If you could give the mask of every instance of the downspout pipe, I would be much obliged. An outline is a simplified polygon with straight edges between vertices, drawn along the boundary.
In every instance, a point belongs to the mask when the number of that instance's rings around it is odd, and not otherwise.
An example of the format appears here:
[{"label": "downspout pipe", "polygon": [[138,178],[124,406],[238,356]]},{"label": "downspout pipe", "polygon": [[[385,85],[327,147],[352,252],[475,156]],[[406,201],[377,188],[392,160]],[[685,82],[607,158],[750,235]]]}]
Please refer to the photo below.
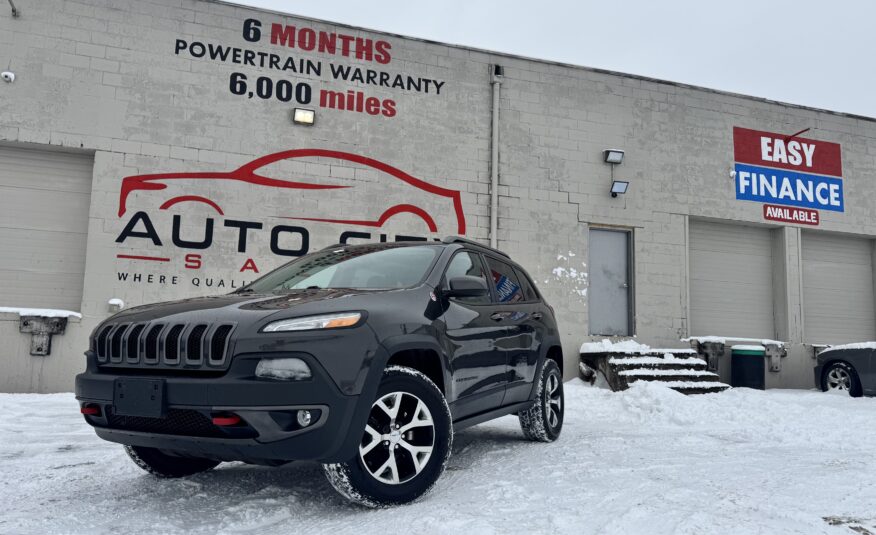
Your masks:
[{"label": "downspout pipe", "polygon": [[501,88],[501,84],[504,77],[504,68],[499,65],[492,65],[491,70],[492,100],[491,152],[491,165],[490,210],[490,225],[489,238],[491,247],[497,248],[498,244],[498,197],[499,175],[499,108]]}]

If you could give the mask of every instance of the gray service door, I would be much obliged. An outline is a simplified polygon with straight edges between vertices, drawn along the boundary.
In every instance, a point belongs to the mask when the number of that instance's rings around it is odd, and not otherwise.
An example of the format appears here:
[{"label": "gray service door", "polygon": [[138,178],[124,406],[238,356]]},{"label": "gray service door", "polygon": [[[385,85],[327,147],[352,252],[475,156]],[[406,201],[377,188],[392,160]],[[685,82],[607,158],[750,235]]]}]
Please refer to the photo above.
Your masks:
[{"label": "gray service door", "polygon": [[632,334],[631,322],[630,261],[630,232],[621,230],[591,229],[589,233],[589,261],[590,265],[589,282],[589,329],[591,335],[611,335],[628,336]]}]

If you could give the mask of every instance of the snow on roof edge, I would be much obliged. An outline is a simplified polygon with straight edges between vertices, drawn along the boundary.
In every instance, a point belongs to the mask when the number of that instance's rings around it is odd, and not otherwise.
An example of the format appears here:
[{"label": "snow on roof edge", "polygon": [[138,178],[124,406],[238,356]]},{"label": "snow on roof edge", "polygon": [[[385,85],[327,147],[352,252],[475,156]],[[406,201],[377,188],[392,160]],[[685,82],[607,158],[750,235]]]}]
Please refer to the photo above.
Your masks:
[{"label": "snow on roof edge", "polygon": [[597,342],[586,342],[581,345],[579,349],[579,353],[618,353],[629,354],[660,353],[665,355],[680,354],[695,354],[696,352],[689,348],[678,348],[674,349],[660,348],[652,348],[647,345],[639,343],[633,340],[622,340],[614,342],[607,338]]},{"label": "snow on roof edge", "polygon": [[861,342],[829,346],[821,352],[822,354],[827,352],[840,350],[863,349],[876,349],[876,341],[872,341],[868,342]]},{"label": "snow on roof edge", "polygon": [[728,341],[746,343],[753,343],[761,345],[776,345],[780,347],[784,347],[786,342],[768,339],[745,338],[741,337],[719,336],[707,335],[709,336],[693,336],[681,339],[682,342],[687,342],[696,341],[702,343],[718,343],[727,345]]}]

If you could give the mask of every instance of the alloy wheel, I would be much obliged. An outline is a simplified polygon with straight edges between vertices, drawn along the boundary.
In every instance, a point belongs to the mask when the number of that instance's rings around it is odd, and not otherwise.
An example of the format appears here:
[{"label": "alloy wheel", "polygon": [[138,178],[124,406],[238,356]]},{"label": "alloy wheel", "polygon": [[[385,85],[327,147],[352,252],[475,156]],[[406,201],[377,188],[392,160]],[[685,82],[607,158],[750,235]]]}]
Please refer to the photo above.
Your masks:
[{"label": "alloy wheel", "polygon": [[828,390],[835,391],[842,391],[847,392],[851,390],[852,380],[850,375],[847,370],[837,367],[835,367],[828,372],[827,377],[827,382]]},{"label": "alloy wheel", "polygon": [[379,398],[372,406],[361,443],[359,447],[359,455],[363,465],[371,476],[384,484],[397,485],[409,481],[421,473],[431,457],[435,443],[435,424],[428,408],[424,402],[415,395],[408,392],[392,392]]},{"label": "alloy wheel", "polygon": [[558,376],[552,373],[547,378],[545,390],[545,404],[547,409],[548,423],[552,428],[556,428],[559,422],[562,411],[562,393],[560,387],[560,381]]}]

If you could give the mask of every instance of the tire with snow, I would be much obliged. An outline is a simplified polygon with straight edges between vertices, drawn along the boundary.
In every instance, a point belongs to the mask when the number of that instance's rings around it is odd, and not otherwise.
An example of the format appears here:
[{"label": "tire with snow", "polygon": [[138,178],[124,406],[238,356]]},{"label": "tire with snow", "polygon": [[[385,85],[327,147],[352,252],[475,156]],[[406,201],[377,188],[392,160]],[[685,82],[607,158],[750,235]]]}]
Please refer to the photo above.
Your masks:
[{"label": "tire with snow", "polygon": [[443,472],[450,455],[453,436],[452,421],[448,405],[441,391],[427,376],[413,369],[399,366],[389,366],[384,373],[357,452],[351,459],[343,463],[325,464],[324,471],[330,483],[342,495],[353,502],[370,507],[397,505],[414,501],[431,489]]},{"label": "tire with snow", "polygon": [[190,457],[179,457],[166,454],[155,448],[135,446],[125,446],[125,450],[131,459],[142,469],[159,478],[178,478],[192,475],[212,469],[221,463],[209,459]]},{"label": "tire with snow", "polygon": [[555,441],[559,436],[562,430],[564,410],[564,400],[562,376],[556,362],[550,359],[546,359],[538,380],[535,403],[529,408],[518,413],[521,427],[526,438],[533,441],[550,442]]},{"label": "tire with snow", "polygon": [[845,362],[833,362],[825,368],[822,377],[822,390],[826,392],[846,393],[852,397],[861,397],[863,394],[862,387],[857,373],[853,367]]}]

